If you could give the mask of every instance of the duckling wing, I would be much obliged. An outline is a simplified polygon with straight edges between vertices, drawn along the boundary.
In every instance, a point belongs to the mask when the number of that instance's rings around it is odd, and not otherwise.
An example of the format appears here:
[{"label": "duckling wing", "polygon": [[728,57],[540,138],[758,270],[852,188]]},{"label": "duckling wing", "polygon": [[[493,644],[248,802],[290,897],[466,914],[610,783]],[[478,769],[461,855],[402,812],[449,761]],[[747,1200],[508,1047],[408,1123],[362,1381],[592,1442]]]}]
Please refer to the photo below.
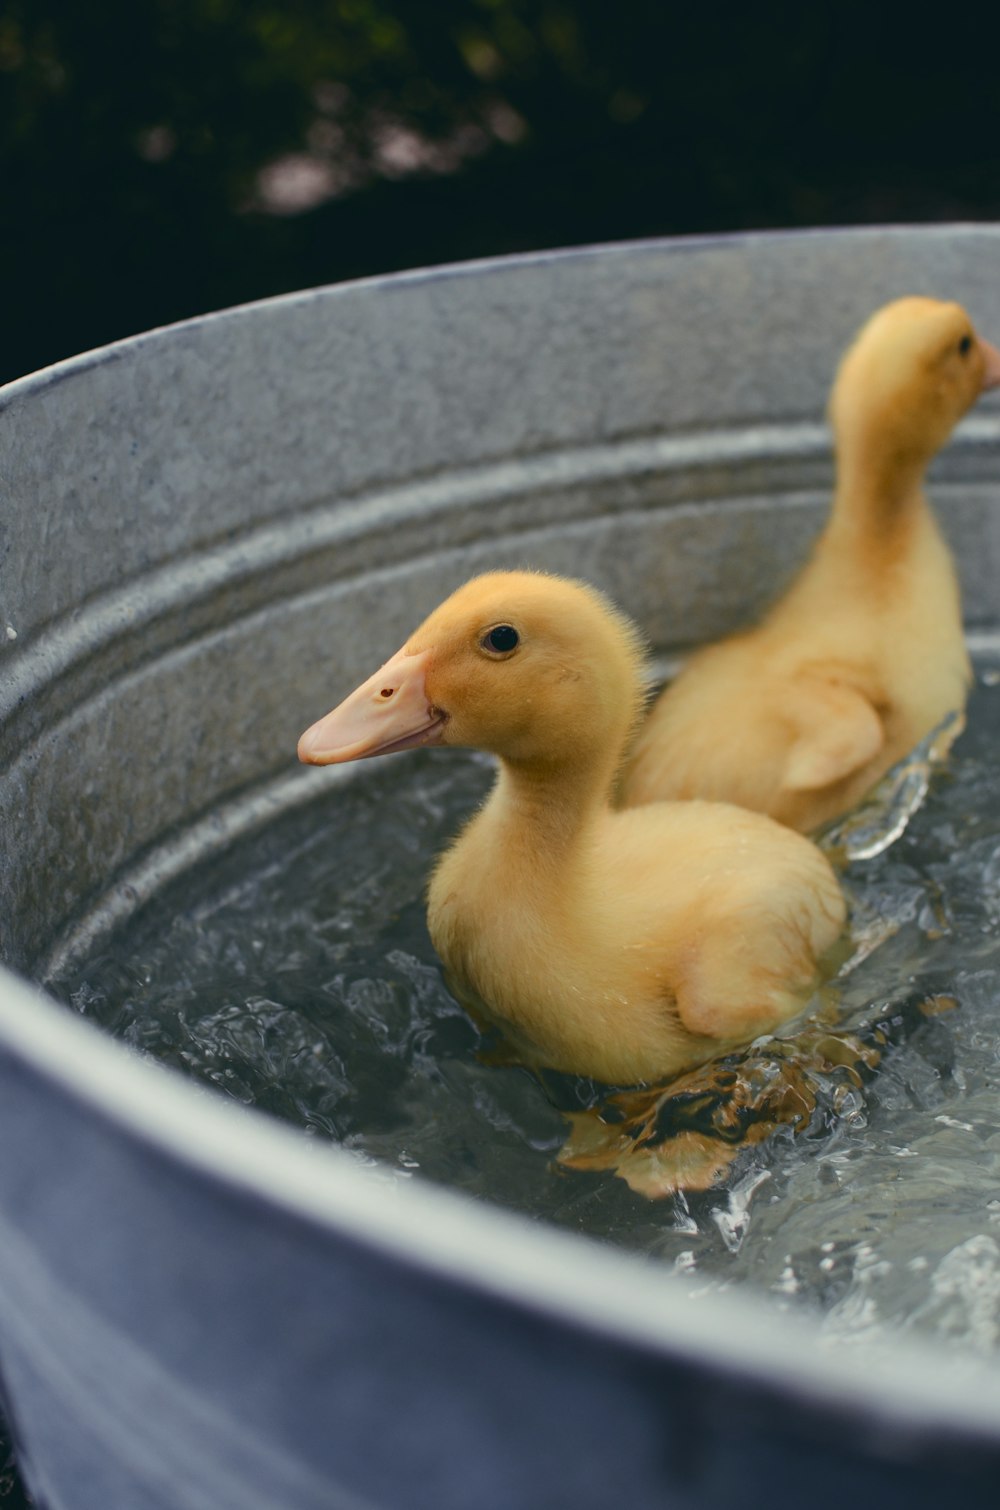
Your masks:
[{"label": "duckling wing", "polygon": [[766,817],[724,804],[694,802],[676,805],[698,842],[698,849],[685,854],[680,844],[674,844],[671,857],[675,869],[683,866],[684,900],[669,922],[675,950],[671,982],[679,1020],[688,1031],[703,1038],[742,1043],[775,1027],[801,1010],[814,987],[823,958],[840,938],[846,915],[846,903],[829,861],[811,841]]},{"label": "duckling wing", "polygon": [[858,772],[876,758],[885,743],[885,730],[878,712],[862,691],[846,683],[818,677],[795,678],[788,688],[787,701],[781,712],[795,730],[795,737],[788,750],[781,783],[786,792],[815,791],[835,784]]}]

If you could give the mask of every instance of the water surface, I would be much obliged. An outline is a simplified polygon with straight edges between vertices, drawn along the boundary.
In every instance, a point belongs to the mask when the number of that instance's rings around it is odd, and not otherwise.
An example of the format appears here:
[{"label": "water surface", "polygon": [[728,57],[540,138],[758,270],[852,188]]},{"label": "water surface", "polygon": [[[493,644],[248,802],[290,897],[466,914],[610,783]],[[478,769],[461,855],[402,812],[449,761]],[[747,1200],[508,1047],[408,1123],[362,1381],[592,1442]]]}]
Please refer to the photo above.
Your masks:
[{"label": "water surface", "polygon": [[718,1187],[649,1201],[610,1172],[566,1169],[557,1160],[568,1131],[563,1112],[601,1100],[594,1086],[503,1063],[448,994],[425,928],[422,894],[430,862],[489,788],[492,764],[478,755],[432,750],[364,764],[320,802],[287,814],[169,887],[57,988],[57,994],[132,1046],[403,1179],[425,1178],[634,1250],[690,1275],[707,1290],[749,1283],[820,1313],[831,1339],[876,1341],[902,1325],[984,1352],[1000,1344],[1000,871],[1000,692],[996,670],[985,666],[971,702],[969,727],[905,833],[885,853],[847,869],[857,932],[878,942],[826,996],[828,1021],[847,1043],[879,1046],[872,1062],[831,1063],[794,1035],[774,1071],[766,1044],[755,1074],[797,1074],[813,1098],[806,1114],[749,1147],[737,1139]]}]

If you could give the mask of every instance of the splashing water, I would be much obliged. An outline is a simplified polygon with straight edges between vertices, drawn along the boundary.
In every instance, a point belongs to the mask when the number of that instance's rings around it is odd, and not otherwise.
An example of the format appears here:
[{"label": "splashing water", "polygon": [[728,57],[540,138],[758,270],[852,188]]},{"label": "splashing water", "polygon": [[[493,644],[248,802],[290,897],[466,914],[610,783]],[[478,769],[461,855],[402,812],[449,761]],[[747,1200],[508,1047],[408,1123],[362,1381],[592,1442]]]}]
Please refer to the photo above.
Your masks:
[{"label": "splashing water", "polygon": [[423,921],[423,891],[430,862],[490,786],[492,766],[481,756],[432,751],[368,765],[307,810],[292,811],[166,889],[105,946],[53,987],[70,1004],[142,1052],[342,1147],[399,1179],[428,1178],[644,1253],[715,1289],[748,1282],[821,1314],[827,1335],[844,1344],[881,1342],[902,1325],[980,1352],[1000,1346],[1000,766],[992,759],[1000,731],[998,676],[987,666],[970,703],[968,727],[944,769],[927,776],[949,729],[895,772],[876,802],[826,838],[853,862],[844,872],[853,912],[853,953],[810,1020],[657,1090],[621,1092],[519,1067],[486,1041],[447,993]]},{"label": "splashing water", "polygon": [[926,798],[935,769],[943,766],[954,742],[966,726],[964,713],[954,712],[945,717],[911,752],[894,766],[852,812],[827,826],[817,842],[834,858],[843,863],[872,859],[886,850],[900,837]]}]

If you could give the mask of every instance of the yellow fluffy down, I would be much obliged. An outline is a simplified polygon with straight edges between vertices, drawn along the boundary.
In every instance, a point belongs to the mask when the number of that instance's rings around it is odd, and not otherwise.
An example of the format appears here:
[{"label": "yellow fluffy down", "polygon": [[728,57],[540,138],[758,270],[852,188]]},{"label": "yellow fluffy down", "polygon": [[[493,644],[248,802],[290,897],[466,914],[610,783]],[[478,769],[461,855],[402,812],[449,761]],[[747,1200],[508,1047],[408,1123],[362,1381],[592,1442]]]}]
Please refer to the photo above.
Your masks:
[{"label": "yellow fluffy down", "polygon": [[837,483],[829,522],[802,574],[759,626],[695,654],[654,706],[636,741],[622,784],[623,805],[699,797],[736,802],[806,833],[851,809],[883,774],[947,716],[964,708],[970,678],[954,564],[923,493],[925,467],[982,390],[1000,381],[1000,352],[978,337],[960,305],[909,297],[883,307],[866,324],[842,360],[829,405],[836,443]]},{"label": "yellow fluffy down", "polygon": [[431,615],[394,658],[301,741],[302,757],[322,763],[397,749],[412,729],[421,742],[482,748],[499,757],[498,779],[488,800],[440,860],[430,881],[427,922],[455,992],[474,1013],[499,1023],[527,1061],[620,1084],[664,1078],[773,1028],[802,1009],[816,983],[821,957],[840,937],[845,904],[829,863],[809,841],[765,817],[727,805],[658,803],[634,812],[614,812],[609,797],[640,705],[642,663],[635,631],[605,598],[582,584],[533,573],[494,573],[466,584]]}]

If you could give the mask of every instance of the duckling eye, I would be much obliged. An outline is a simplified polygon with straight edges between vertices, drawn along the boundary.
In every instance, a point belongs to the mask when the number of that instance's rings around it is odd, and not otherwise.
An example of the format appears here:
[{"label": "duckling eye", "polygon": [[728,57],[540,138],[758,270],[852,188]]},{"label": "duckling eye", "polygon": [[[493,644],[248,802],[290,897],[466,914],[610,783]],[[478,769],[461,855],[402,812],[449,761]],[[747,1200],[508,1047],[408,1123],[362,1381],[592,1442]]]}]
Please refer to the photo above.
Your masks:
[{"label": "duckling eye", "polygon": [[510,653],[518,646],[520,637],[517,630],[511,625],[502,624],[493,627],[483,635],[480,644],[485,650],[500,654]]},{"label": "duckling eye", "polygon": [[966,334],[960,340],[958,346],[959,353],[963,356],[968,355],[972,348],[972,335]]}]

